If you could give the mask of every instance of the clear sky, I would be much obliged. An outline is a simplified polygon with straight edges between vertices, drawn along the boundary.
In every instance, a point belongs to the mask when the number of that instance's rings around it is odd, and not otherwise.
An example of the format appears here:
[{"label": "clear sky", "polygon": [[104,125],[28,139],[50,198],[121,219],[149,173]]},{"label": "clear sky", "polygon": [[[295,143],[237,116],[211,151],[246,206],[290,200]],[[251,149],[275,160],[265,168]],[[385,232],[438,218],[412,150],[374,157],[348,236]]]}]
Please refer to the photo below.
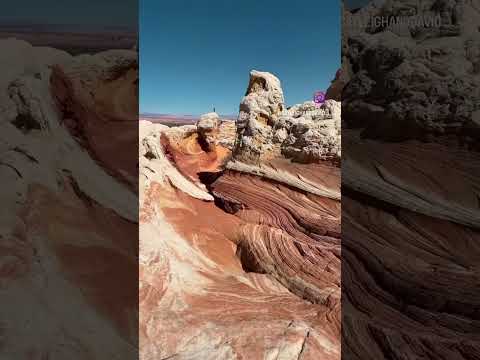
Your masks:
[{"label": "clear sky", "polygon": [[172,1],[142,0],[140,6],[140,112],[179,114],[199,114],[211,111],[214,105],[220,114],[237,114],[239,104],[248,84],[249,70],[270,71],[280,78],[288,105],[310,100],[316,90],[326,90],[340,65],[340,1],[334,0],[180,0]]}]

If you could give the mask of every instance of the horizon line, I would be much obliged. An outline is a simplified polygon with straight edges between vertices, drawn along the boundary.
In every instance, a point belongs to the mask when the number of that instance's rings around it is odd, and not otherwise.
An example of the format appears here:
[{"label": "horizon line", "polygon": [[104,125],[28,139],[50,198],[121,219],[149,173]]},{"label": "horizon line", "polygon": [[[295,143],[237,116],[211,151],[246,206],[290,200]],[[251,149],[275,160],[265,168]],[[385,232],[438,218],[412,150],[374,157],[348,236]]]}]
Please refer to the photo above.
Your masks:
[{"label": "horizon line", "polygon": [[[195,113],[161,113],[145,111],[145,112],[140,111],[139,114],[140,115],[153,116],[184,116],[188,117],[189,116],[200,116],[210,112],[205,112],[197,114]],[[237,116],[237,114],[221,114],[217,112],[216,111],[217,114],[227,116]],[[212,112],[214,111],[209,111]]]}]

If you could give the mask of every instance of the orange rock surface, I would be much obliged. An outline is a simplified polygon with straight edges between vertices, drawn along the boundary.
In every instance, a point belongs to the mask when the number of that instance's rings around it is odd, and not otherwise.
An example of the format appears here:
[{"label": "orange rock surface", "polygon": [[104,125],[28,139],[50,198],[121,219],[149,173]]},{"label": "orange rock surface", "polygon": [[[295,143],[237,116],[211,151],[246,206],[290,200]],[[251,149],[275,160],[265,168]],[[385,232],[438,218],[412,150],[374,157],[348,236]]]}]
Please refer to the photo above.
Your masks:
[{"label": "orange rock surface", "polygon": [[[141,154],[140,173],[145,175],[140,185],[145,187],[141,209],[140,238],[140,323],[141,358],[148,359],[167,357],[213,359],[263,359],[267,358],[302,359],[340,359],[340,202],[336,200],[316,195],[254,175],[223,169],[230,156],[230,151],[218,145],[210,151],[202,150],[194,127],[169,128],[141,121],[141,134],[158,141],[158,147],[166,156],[152,157],[149,144]],[[325,164],[297,165],[279,162],[276,166],[295,173],[303,168],[306,179],[326,178],[323,185],[339,190],[339,168]],[[190,188],[178,179],[178,173],[190,183]],[[198,190],[213,197],[199,199]],[[174,166],[160,165],[161,160]]]}]

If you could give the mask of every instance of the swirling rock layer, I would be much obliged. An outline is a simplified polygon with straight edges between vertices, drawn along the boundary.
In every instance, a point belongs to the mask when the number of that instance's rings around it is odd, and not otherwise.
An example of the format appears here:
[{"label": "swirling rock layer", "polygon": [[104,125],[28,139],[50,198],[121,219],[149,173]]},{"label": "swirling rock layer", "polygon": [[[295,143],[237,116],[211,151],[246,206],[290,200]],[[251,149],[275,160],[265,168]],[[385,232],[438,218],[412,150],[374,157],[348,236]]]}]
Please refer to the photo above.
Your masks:
[{"label": "swirling rock layer", "polygon": [[[342,93],[343,132],[342,191],[342,357],[350,359],[474,359],[480,355],[479,291],[480,225],[479,194],[480,156],[477,145],[478,133],[475,128],[479,95],[478,53],[478,22],[480,10],[476,1],[390,1],[378,6],[373,3],[353,13],[344,12],[345,29],[344,34],[344,63],[349,79]],[[374,16],[393,19],[400,16],[419,16],[422,20],[436,18],[441,21],[436,26],[425,26],[417,22],[411,26],[369,24],[361,20]]]},{"label": "swirling rock layer", "polygon": [[[55,67],[52,74],[51,85],[62,114],[62,122],[76,140],[81,142],[84,147],[89,150],[91,156],[101,163],[118,178],[122,178],[136,187],[138,174],[137,165],[137,156],[132,150],[137,148],[138,120],[138,62],[136,53],[117,50],[113,50],[94,56],[82,55],[79,60],[70,62],[67,66]],[[116,141],[106,141],[107,134]]]},{"label": "swirling rock layer", "polygon": [[298,296],[314,303],[328,303],[338,305],[340,296],[339,272],[340,268],[340,207],[338,201],[299,191],[281,184],[272,182],[256,176],[228,171],[209,186],[217,201],[221,203],[227,211],[232,212],[244,222],[235,235],[239,256],[246,270],[270,274]]},{"label": "swirling rock layer", "polygon": [[[251,174],[230,170],[221,171],[230,153],[212,138],[213,147],[202,147],[202,139],[193,126],[173,128],[141,122],[141,143],[154,143],[157,150],[149,152],[150,145],[140,152],[142,198],[140,233],[140,323],[141,357],[145,359],[172,358],[232,359],[236,358],[339,359],[340,269],[340,207],[337,199],[321,196]],[[275,164],[271,171],[283,170],[289,175],[304,167],[304,178],[293,184],[315,184],[315,178],[322,179],[317,185],[334,193],[339,191],[339,170],[331,165],[293,165],[288,162]],[[212,197],[200,200],[199,191]]]},{"label": "swirling rock layer", "polygon": [[[138,199],[133,184],[137,181],[134,168],[118,149],[137,140],[137,131],[126,132],[123,139],[93,130],[95,126],[121,121],[136,120],[129,107],[117,107],[117,101],[131,105],[138,101],[135,92],[126,92],[137,73],[134,68],[127,79],[122,71],[116,79],[105,75],[118,72],[113,64],[126,62],[131,64],[136,54],[130,51],[108,52],[86,57],[73,57],[60,50],[33,47],[24,42],[11,39],[0,41],[0,62],[10,69],[0,75],[0,174],[2,179],[0,221],[0,324],[2,335],[0,359],[39,359],[43,358],[78,359],[133,358],[138,351],[137,243],[138,235]],[[83,92],[76,86],[88,77],[96,86]],[[87,94],[99,96],[97,103],[85,100]],[[68,92],[58,84],[71,84]],[[70,104],[66,113],[65,104]],[[105,143],[111,148],[108,152]]]},{"label": "swirling rock layer", "polygon": [[[344,158],[344,190],[342,200],[342,332],[342,355],[359,360],[368,354],[380,359],[387,358],[395,354],[432,359],[472,359],[480,352],[478,332],[480,324],[476,315],[479,309],[479,296],[473,284],[479,283],[480,273],[477,264],[480,258],[479,238],[478,177],[467,175],[480,172],[480,155],[462,150],[452,150],[441,145],[413,142],[398,144],[383,144],[359,139],[358,132],[344,131],[344,141],[355,156]],[[446,167],[450,172],[445,176]]]}]

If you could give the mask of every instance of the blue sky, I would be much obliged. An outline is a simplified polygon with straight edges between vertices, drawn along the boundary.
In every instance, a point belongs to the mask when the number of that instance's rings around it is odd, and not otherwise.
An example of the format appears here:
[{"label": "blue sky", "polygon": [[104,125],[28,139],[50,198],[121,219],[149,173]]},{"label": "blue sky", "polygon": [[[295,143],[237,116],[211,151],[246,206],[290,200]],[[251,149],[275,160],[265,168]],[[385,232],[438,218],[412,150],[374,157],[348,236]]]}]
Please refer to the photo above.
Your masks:
[{"label": "blue sky", "polygon": [[300,0],[177,0],[173,1],[141,0],[140,8],[140,112],[179,114],[199,114],[211,111],[214,105],[220,114],[237,114],[239,104],[248,84],[249,71],[253,69],[272,72],[280,78],[288,106],[311,99],[315,90],[326,90],[340,65],[340,1]]}]

